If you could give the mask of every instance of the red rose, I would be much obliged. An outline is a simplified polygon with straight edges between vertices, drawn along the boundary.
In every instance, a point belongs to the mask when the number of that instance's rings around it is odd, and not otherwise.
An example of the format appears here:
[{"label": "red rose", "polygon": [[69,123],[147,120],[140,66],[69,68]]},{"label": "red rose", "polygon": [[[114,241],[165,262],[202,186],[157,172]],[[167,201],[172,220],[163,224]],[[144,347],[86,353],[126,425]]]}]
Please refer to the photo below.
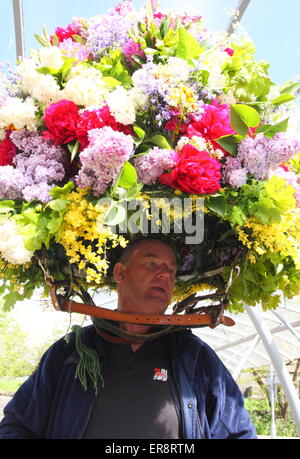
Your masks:
[{"label": "red rose", "polygon": [[13,158],[15,157],[16,153],[16,147],[9,137],[9,136],[11,132],[9,129],[6,134],[6,138],[1,142],[0,143],[0,166],[12,165],[13,163]]},{"label": "red rose", "polygon": [[122,132],[128,135],[133,135],[133,131],[131,126],[126,126],[119,123],[116,120],[111,114],[108,106],[105,106],[100,109],[95,110],[91,111],[86,110],[81,114],[77,125],[76,134],[81,147],[81,150],[87,147],[88,143],[88,132],[93,129],[100,128],[106,126],[110,126],[113,130]]},{"label": "red rose", "polygon": [[183,148],[179,156],[179,159],[174,169],[170,173],[166,173],[160,176],[159,182],[168,186],[193,194],[208,194],[220,190],[220,178],[221,180],[220,163],[218,160],[214,159],[205,151],[201,151],[189,144],[186,144]]},{"label": "red rose", "polygon": [[65,100],[61,100],[60,102],[52,104],[46,109],[44,117],[45,123],[47,130],[43,134],[44,138],[54,141],[55,145],[60,145],[68,143],[76,139],[76,132],[77,126],[79,119],[79,110],[76,104],[71,101]]}]

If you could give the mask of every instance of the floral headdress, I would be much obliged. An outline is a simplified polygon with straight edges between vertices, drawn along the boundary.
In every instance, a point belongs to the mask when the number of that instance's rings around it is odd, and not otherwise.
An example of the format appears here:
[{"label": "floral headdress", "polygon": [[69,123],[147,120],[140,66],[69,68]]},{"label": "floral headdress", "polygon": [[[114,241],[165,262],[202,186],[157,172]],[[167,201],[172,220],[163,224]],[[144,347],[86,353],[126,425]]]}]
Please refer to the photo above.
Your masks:
[{"label": "floral headdress", "polygon": [[[126,0],[107,13],[88,19],[75,17],[66,28],[58,27],[50,37],[46,31],[37,38],[41,46],[9,73],[1,77],[0,112],[0,289],[6,310],[19,300],[30,298],[35,288],[41,288],[47,293],[52,282],[63,282],[71,285],[75,280],[87,289],[114,288],[110,273],[117,250],[123,247],[139,233],[146,233],[146,223],[150,223],[171,241],[182,261],[174,298],[179,299],[201,290],[226,293],[231,311],[242,310],[243,302],[252,305],[261,302],[264,308],[276,308],[282,293],[289,298],[300,292],[300,181],[300,143],[292,131],[295,95],[300,85],[292,80],[279,87],[269,78],[267,61],[254,61],[255,47],[249,38],[239,32],[232,34],[214,34],[206,28],[202,17],[173,11],[162,11],[150,0],[144,9],[136,12],[130,0]],[[201,237],[191,242],[187,222]]]}]

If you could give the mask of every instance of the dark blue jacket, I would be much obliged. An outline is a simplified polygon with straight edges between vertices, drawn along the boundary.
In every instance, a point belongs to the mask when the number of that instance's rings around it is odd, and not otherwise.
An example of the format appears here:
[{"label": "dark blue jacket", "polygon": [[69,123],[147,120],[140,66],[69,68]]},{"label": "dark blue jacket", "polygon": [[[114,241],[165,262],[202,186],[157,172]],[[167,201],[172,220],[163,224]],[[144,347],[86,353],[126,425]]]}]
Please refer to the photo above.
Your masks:
[{"label": "dark blue jacket", "polygon": [[[94,395],[84,390],[79,382],[74,376],[78,358],[75,347],[75,339],[72,333],[68,342],[63,339],[52,345],[44,355],[36,371],[20,388],[4,409],[5,416],[0,424],[0,439],[11,438],[18,439],[31,438],[54,439],[76,439],[81,437],[86,427],[93,404]],[[251,439],[256,438],[255,430],[247,412],[244,408],[243,397],[238,387],[228,371],[211,348],[188,330],[170,335],[175,343],[173,365],[174,376],[179,389],[180,397],[175,402],[181,409],[183,437],[187,439],[228,439],[232,438]],[[93,345],[94,340],[100,338],[92,327],[86,327],[85,332],[89,345]]]}]

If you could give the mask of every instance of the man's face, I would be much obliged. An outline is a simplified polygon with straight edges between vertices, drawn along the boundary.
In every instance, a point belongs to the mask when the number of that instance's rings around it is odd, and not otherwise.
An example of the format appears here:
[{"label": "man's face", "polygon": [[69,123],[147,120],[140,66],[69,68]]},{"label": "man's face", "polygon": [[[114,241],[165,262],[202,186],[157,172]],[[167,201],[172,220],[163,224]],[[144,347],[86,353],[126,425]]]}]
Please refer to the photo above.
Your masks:
[{"label": "man's face", "polygon": [[167,245],[160,241],[152,240],[147,240],[139,243],[135,248],[129,260],[125,263],[120,262],[115,265],[114,272],[115,279],[118,284],[119,302],[119,309],[125,312],[158,313],[163,313],[170,303],[175,283],[175,278],[177,267],[175,255],[172,249]]}]

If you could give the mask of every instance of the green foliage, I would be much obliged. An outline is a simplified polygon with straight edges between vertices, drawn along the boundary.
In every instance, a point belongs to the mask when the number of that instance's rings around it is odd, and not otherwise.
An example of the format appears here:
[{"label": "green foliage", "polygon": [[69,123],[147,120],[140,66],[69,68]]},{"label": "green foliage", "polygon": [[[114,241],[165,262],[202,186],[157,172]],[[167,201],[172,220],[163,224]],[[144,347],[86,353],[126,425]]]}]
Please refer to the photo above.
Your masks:
[{"label": "green foliage", "polygon": [[88,65],[93,65],[96,69],[100,70],[104,78],[104,80],[109,86],[115,87],[121,84],[126,89],[130,88],[132,83],[131,76],[126,68],[126,64],[122,52],[118,50],[111,50],[108,54],[101,58],[99,63],[94,62]]},{"label": "green foliage", "polygon": [[272,175],[270,180],[266,182],[262,182],[254,180],[242,186],[238,194],[233,190],[226,190],[225,194],[227,202],[227,213],[226,218],[230,221],[233,226],[238,225],[242,226],[250,216],[254,218],[260,223],[265,224],[277,223],[281,221],[281,215],[288,210],[295,207],[294,188],[286,183],[284,179]]},{"label": "green foliage", "polygon": [[15,320],[12,314],[0,312],[0,377],[8,376],[11,377],[18,377],[27,375],[31,373],[35,367],[36,363],[32,349],[30,349],[26,343],[26,335]]},{"label": "green foliage", "polygon": [[230,47],[235,51],[233,56],[226,62],[223,69],[223,73],[228,76],[230,82],[227,90],[233,91],[235,97],[242,102],[250,102],[254,99],[258,101],[265,101],[271,87],[273,84],[268,75],[269,65],[266,61],[255,62],[254,57],[256,49],[254,45],[251,41],[245,41],[238,44],[232,43]]}]

